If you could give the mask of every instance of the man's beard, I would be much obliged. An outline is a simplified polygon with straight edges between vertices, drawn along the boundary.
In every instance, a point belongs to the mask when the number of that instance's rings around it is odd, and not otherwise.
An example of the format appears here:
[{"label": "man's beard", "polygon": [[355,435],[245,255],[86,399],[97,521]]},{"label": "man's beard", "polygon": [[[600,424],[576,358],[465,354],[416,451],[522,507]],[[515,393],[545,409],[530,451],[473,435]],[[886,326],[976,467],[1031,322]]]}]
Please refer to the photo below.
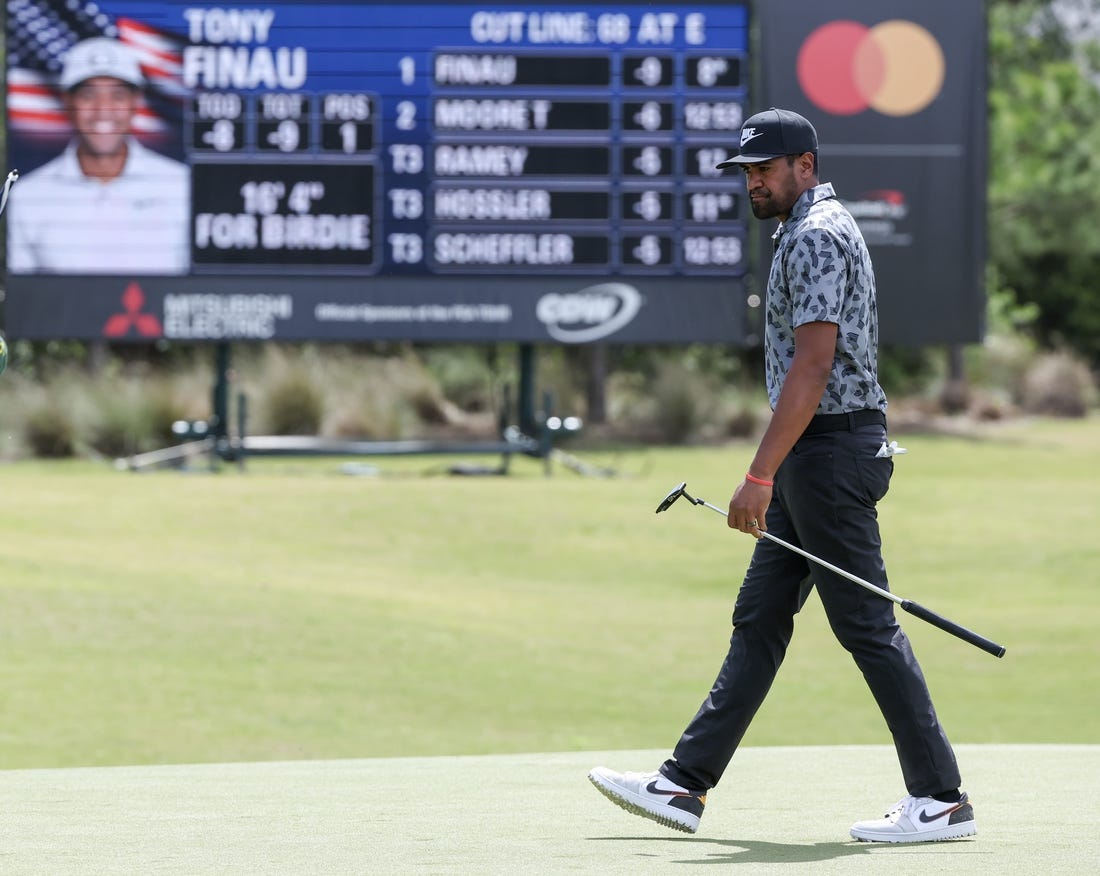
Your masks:
[{"label": "man's beard", "polygon": [[750,200],[751,209],[755,218],[762,220],[773,218],[781,212],[774,198],[770,196],[762,200]]},{"label": "man's beard", "polygon": [[761,198],[753,199],[750,192],[750,206],[754,216],[758,219],[765,220],[789,214],[798,198],[798,193],[794,188],[784,187],[777,191],[769,189],[767,194]]}]

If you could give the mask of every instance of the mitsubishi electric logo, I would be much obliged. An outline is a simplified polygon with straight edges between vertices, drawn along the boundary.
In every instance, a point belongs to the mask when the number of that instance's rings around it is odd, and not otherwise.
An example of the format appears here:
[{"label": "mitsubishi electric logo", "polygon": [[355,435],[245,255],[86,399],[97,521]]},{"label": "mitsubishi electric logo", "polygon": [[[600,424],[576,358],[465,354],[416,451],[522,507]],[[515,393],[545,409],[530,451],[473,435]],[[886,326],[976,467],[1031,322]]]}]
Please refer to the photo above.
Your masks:
[{"label": "mitsubishi electric logo", "polygon": [[641,294],[636,288],[624,283],[611,282],[594,285],[572,293],[550,293],[541,297],[536,304],[536,318],[546,326],[548,334],[556,340],[566,343],[587,343],[610,336],[630,323],[641,309]]},{"label": "mitsubishi electric logo", "polygon": [[118,338],[134,335],[149,338],[160,338],[163,330],[161,322],[155,315],[144,312],[145,295],[138,282],[131,282],[126,288],[121,297],[122,312],[111,315],[103,326],[102,332],[105,337]]}]

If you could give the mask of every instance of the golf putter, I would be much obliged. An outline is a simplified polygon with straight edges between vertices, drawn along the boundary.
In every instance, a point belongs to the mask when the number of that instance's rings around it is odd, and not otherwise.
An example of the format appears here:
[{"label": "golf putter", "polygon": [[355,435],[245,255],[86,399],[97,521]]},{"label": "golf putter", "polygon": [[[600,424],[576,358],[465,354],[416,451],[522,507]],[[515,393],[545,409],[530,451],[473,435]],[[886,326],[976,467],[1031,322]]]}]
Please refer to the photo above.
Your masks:
[{"label": "golf putter", "polygon": [[[796,546],[761,529],[761,536],[825,568],[898,605],[907,612],[999,658],[1004,656],[1006,648],[933,612],[917,603],[900,597],[895,594],[838,567]],[[666,510],[682,496],[694,505],[702,505],[725,517],[729,516],[726,511],[700,498],[696,498],[687,493],[685,481],[670,491],[657,508],[656,514]]]},{"label": "golf putter", "polygon": [[8,174],[3,185],[2,192],[0,192],[0,214],[2,214],[6,206],[12,187],[19,178],[19,174],[18,170],[12,169]]}]

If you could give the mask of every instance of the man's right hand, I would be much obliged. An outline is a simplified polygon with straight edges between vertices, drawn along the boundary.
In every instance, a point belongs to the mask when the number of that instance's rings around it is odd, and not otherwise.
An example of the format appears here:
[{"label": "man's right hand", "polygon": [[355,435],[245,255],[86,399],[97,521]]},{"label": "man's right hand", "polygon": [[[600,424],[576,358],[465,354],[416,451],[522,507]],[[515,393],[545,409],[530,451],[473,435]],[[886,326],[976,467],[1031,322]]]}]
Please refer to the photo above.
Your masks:
[{"label": "man's right hand", "polygon": [[772,487],[756,484],[745,480],[736,489],[730,501],[727,522],[729,527],[760,538],[760,531],[767,531],[766,512],[772,498]]}]

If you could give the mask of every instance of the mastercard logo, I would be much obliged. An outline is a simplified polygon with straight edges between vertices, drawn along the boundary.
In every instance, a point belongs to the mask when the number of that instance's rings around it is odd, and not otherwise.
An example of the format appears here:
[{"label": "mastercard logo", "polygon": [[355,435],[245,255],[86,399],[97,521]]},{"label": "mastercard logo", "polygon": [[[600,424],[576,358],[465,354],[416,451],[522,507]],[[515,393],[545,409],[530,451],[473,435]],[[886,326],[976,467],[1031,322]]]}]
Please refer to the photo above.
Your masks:
[{"label": "mastercard logo", "polygon": [[802,44],[797,57],[797,78],[806,97],[820,109],[835,115],[852,115],[871,109],[883,114],[897,117],[911,115],[925,109],[940,93],[944,83],[945,63],[942,47],[928,30],[910,21],[889,20],[870,27],[856,21],[833,21],[814,30]]}]

